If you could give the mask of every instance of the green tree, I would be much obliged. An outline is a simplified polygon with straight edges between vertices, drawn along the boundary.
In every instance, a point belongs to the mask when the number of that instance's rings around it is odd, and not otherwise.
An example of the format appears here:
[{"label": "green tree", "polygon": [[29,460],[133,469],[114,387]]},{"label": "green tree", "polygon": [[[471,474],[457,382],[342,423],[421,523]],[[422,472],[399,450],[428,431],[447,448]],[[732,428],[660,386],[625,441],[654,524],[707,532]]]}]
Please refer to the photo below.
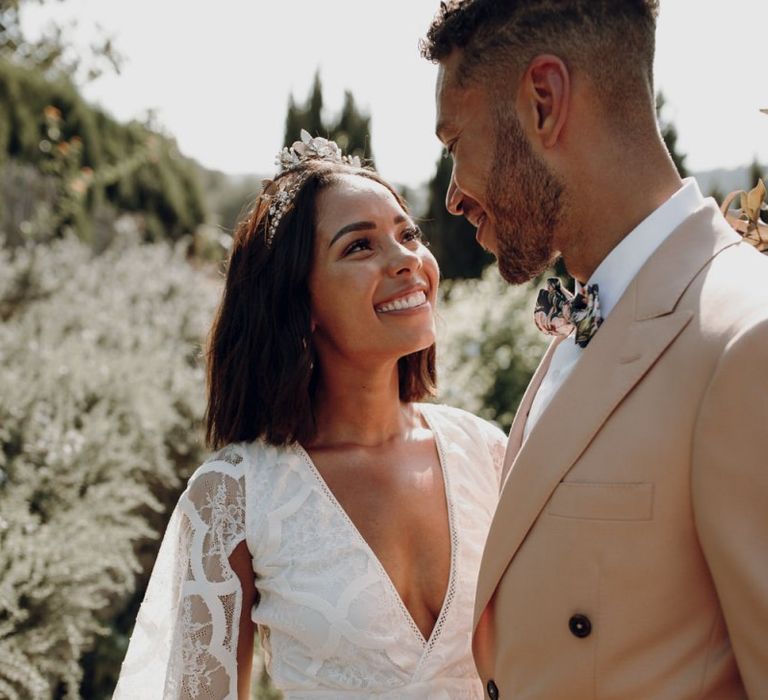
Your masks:
[{"label": "green tree", "polygon": [[[0,57],[0,166],[8,159],[33,166],[42,177],[55,182],[55,199],[49,206],[54,214],[49,233],[55,234],[72,227],[82,239],[92,240],[94,213],[106,204],[118,212],[135,212],[144,219],[144,236],[146,240],[177,239],[194,230],[205,218],[206,213],[196,169],[190,161],[182,157],[172,139],[153,132],[142,123],[120,124],[85,102],[74,84],[64,76],[50,77],[38,70]],[[12,202],[13,192],[1,191],[0,202]]]},{"label": "green tree", "polygon": [[428,186],[429,193],[426,220],[423,226],[433,252],[440,266],[442,276],[447,279],[479,277],[486,266],[493,261],[493,257],[482,249],[475,239],[475,228],[462,216],[453,216],[446,209],[445,200],[452,173],[452,161],[446,157],[441,157],[437,164],[435,174]]},{"label": "green tree", "polygon": [[332,137],[339,145],[345,153],[359,156],[363,159],[372,161],[372,152],[370,146],[370,116],[361,112],[357,106],[353,95],[350,91],[346,91],[342,111],[338,121],[332,130]]},{"label": "green tree", "polygon": [[677,148],[678,133],[674,124],[663,117],[663,112],[666,101],[662,93],[658,92],[656,98],[656,109],[657,117],[661,134],[668,151],[681,177],[687,177],[689,174],[685,164],[685,155],[680,153]]},{"label": "green tree", "polygon": [[755,187],[759,179],[763,179],[765,182],[766,176],[766,172],[762,165],[758,161],[757,157],[755,157],[750,165],[748,174],[746,188],[744,189],[750,190]]},{"label": "green tree", "polygon": [[328,130],[324,124],[322,115],[323,105],[322,87],[319,72],[316,72],[310,93],[305,103],[301,106],[295,102],[293,95],[290,96],[289,101],[283,145],[289,146],[298,139],[300,130],[304,129],[314,136],[326,136]]},{"label": "green tree", "polygon": [[311,91],[304,104],[297,104],[293,96],[290,96],[286,118],[283,145],[288,147],[299,138],[300,131],[304,129],[314,136],[323,136],[337,142],[345,154],[356,155],[365,161],[372,164],[373,160],[370,138],[370,116],[359,109],[351,92],[346,90],[342,111],[337,119],[328,121],[324,119],[322,85],[319,73],[316,73]]},{"label": "green tree", "polygon": [[94,80],[104,73],[114,71],[119,73],[123,60],[110,37],[97,25],[90,27],[90,32],[94,37],[88,52],[74,51],[70,36],[78,24],[71,24],[67,26],[51,25],[44,29],[40,37],[32,41],[24,32],[22,18],[24,7],[34,4],[51,4],[62,0],[0,0],[0,57],[39,71],[50,78],[68,76],[79,84]]},{"label": "green tree", "polygon": [[720,205],[722,204],[726,196],[726,192],[725,194],[718,183],[717,183],[712,186],[710,190],[706,196],[711,197]]}]

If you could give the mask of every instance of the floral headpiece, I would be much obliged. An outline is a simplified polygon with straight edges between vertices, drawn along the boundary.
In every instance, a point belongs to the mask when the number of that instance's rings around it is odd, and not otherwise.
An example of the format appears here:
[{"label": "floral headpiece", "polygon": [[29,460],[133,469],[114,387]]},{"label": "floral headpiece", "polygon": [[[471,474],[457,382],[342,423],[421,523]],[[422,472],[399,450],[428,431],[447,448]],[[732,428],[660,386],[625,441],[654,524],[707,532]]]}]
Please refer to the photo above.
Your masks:
[{"label": "floral headpiece", "polygon": [[[350,165],[358,168],[362,166],[359,156],[343,155],[339,146],[333,141],[320,137],[312,137],[306,130],[301,129],[301,140],[293,143],[290,148],[286,147],[277,155],[275,163],[278,167],[278,175],[298,168],[309,160],[319,160]],[[261,197],[270,200],[269,219],[266,235],[266,245],[270,248],[282,217],[291,209],[294,199],[309,174],[309,170],[301,173],[295,178],[286,178],[280,182],[278,191],[270,194],[262,193]],[[275,180],[263,180],[263,193],[273,184]]]}]

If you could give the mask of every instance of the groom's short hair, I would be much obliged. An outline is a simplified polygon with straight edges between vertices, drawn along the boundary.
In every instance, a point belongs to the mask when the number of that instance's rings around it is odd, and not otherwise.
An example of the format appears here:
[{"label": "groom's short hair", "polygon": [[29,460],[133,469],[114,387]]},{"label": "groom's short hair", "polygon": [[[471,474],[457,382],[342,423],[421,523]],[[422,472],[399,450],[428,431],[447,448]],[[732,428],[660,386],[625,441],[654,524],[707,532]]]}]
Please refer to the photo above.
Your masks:
[{"label": "groom's short hair", "polygon": [[557,55],[572,69],[580,70],[590,77],[605,106],[619,114],[630,112],[646,97],[653,106],[653,67],[658,0],[450,0],[443,2],[421,45],[422,55],[433,62],[440,62],[458,48],[462,53],[456,77],[460,86],[475,82],[487,82],[491,88],[508,83],[510,70],[519,72],[537,55],[548,52]]}]

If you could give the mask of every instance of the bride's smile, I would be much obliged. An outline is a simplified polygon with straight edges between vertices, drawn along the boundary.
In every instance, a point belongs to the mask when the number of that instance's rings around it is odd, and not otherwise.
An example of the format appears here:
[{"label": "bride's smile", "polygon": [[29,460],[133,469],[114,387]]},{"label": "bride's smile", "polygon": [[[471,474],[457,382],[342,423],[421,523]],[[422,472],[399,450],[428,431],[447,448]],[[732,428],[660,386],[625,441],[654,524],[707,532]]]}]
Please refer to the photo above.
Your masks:
[{"label": "bride's smile", "polygon": [[426,289],[417,289],[415,290],[407,291],[387,301],[376,304],[374,307],[377,313],[386,313],[406,311],[410,311],[416,309],[426,309],[428,304]]}]

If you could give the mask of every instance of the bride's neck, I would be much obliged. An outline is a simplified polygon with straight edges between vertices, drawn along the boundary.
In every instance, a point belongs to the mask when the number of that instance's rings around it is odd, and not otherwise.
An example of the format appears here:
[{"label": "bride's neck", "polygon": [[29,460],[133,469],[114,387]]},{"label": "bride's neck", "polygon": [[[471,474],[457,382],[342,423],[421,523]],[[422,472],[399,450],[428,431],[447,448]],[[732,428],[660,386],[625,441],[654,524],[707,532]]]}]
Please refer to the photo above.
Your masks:
[{"label": "bride's neck", "polygon": [[337,367],[320,367],[320,377],[313,404],[317,430],[312,446],[318,447],[349,446],[376,447],[402,436],[408,429],[411,418],[411,409],[400,401],[397,363],[374,368],[369,367],[361,368],[345,364],[341,369]]}]

